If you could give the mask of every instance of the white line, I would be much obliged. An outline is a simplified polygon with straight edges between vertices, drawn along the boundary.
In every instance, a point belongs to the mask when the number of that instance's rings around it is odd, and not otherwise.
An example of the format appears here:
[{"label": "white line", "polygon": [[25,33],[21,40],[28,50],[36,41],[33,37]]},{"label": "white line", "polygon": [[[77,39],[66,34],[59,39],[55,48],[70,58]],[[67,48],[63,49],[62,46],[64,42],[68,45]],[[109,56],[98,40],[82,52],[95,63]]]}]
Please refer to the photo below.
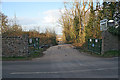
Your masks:
[{"label": "white line", "polygon": [[76,70],[68,71],[64,71],[52,72],[14,72],[9,74],[51,74],[64,73],[68,73],[81,72],[89,71],[98,70],[105,70],[114,69],[118,69],[118,67],[113,67],[115,68],[104,68],[92,69],[80,70]]}]

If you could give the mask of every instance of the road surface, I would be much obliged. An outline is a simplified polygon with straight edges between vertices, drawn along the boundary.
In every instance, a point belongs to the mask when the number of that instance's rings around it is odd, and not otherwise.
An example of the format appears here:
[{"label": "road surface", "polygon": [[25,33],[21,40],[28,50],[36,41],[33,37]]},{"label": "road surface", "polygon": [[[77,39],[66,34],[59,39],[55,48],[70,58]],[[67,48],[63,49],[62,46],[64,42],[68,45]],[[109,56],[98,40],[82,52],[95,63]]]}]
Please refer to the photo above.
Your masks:
[{"label": "road surface", "polygon": [[43,57],[32,59],[34,60],[24,61],[3,61],[3,78],[117,78],[118,76],[118,58],[106,58],[94,57],[85,53],[81,53],[75,49],[72,48],[74,47],[68,44],[63,44],[65,45],[59,45],[51,47],[44,52],[45,55]]}]

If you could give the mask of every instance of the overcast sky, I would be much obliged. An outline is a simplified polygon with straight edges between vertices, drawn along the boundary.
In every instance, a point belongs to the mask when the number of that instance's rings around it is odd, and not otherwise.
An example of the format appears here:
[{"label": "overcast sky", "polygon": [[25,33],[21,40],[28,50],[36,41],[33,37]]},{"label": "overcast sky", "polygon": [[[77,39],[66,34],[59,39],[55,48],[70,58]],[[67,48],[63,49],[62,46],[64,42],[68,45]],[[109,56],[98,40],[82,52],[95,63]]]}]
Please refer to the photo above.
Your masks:
[{"label": "overcast sky", "polygon": [[63,2],[3,2],[2,5],[2,11],[6,16],[7,14],[8,18],[13,19],[16,13],[16,15],[18,24],[22,25],[23,30],[27,30],[36,29],[40,31],[40,32],[45,30],[46,28],[49,29],[53,29],[55,30],[57,34],[61,34],[62,33],[62,29],[58,24],[58,18],[59,20],[61,13],[60,15],[60,10],[63,10],[64,7]]}]

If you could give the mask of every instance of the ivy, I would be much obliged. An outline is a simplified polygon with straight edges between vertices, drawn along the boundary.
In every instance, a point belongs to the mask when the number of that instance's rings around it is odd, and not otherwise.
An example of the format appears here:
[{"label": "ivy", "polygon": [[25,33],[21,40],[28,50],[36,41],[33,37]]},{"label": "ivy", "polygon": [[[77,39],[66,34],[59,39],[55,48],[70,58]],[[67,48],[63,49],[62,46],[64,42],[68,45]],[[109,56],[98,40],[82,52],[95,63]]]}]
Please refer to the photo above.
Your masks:
[{"label": "ivy", "polygon": [[118,36],[120,36],[120,27],[116,28],[117,27],[109,27],[108,30],[111,34]]}]

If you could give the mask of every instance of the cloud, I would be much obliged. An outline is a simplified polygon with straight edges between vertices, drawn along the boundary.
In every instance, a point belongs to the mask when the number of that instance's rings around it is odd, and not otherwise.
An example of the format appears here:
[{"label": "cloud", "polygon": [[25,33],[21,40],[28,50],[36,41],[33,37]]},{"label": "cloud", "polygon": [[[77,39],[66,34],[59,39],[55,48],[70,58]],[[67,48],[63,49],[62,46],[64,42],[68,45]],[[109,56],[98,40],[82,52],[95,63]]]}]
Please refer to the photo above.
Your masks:
[{"label": "cloud", "polygon": [[42,22],[40,22],[44,25],[46,25],[44,26],[48,29],[54,29],[57,34],[61,34],[62,33],[62,29],[61,26],[57,25],[60,24],[58,22],[61,16],[61,12],[63,13],[64,12],[64,8],[63,10],[62,8],[60,13],[60,9],[51,9],[53,10],[48,10],[44,12],[43,13],[44,16]]},{"label": "cloud", "polygon": [[43,22],[41,23],[53,24],[57,22],[60,16],[59,10],[49,10],[42,13],[46,16],[43,18]]},{"label": "cloud", "polygon": [[[60,10],[61,9],[51,9],[53,10],[48,10],[41,13],[42,12],[38,12],[38,15],[34,17],[26,17],[28,16],[24,17],[20,17],[22,16],[17,17],[17,20],[18,24],[22,25],[23,30],[26,30],[27,31],[35,29],[38,30],[38,26],[40,30],[38,31],[43,32],[47,29],[52,30],[54,29],[56,33],[61,34],[62,33],[62,29],[58,24],[60,23],[58,23],[60,16],[61,18],[61,14]],[[63,13],[64,11],[64,9],[61,10]],[[11,19],[13,19],[12,17]]]},{"label": "cloud", "polygon": [[[30,30],[34,29],[39,26],[40,26],[40,21],[41,21],[40,17],[25,17],[17,16],[16,19],[17,24],[21,25],[23,30]],[[15,21],[15,19],[16,18],[12,17],[7,18],[9,19],[9,24],[13,24],[13,21]]]},{"label": "cloud", "polygon": [[2,0],[2,2],[63,2],[65,0]]},{"label": "cloud", "polygon": [[40,18],[40,17],[35,18],[37,17],[30,18],[26,17],[18,17],[19,24],[26,25],[35,24],[39,24]]},{"label": "cloud", "polygon": [[[61,12],[63,13],[64,12],[64,9],[61,9],[61,10],[59,9],[48,10],[48,11],[43,12],[44,15],[46,16],[43,18],[43,22],[42,23],[48,23],[49,24],[49,23],[52,23],[53,24],[53,23],[57,23],[60,17],[61,17]],[[62,11],[60,12],[60,11]]]}]

